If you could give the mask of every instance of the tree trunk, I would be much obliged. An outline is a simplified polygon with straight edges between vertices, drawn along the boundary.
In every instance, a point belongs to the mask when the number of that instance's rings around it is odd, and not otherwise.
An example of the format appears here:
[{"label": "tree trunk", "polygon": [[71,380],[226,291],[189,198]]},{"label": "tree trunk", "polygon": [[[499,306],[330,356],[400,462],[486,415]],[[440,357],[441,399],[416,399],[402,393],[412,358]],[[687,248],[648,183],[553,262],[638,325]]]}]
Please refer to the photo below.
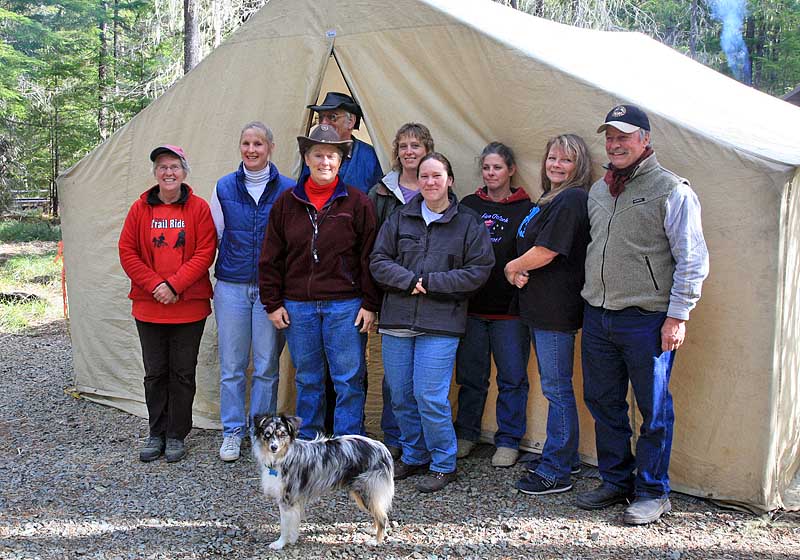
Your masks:
[{"label": "tree trunk", "polygon": [[49,179],[49,194],[51,215],[56,218],[59,214],[59,205],[56,179],[59,173],[60,162],[59,161],[60,156],[59,151],[59,128],[60,124],[59,119],[58,100],[53,98],[53,110],[50,131],[51,147],[50,145],[51,159],[51,171]]},{"label": "tree trunk", "polygon": [[199,28],[197,18],[197,8],[195,0],[184,0],[184,75],[192,69],[199,63]]},{"label": "tree trunk", "polygon": [[222,35],[223,31],[222,26],[222,8],[220,5],[220,0],[212,0],[211,7],[212,12],[211,16],[212,24],[213,48],[216,49],[222,42]]},{"label": "tree trunk", "polygon": [[[120,40],[119,9],[119,0],[113,0],[113,7],[112,34],[113,37],[112,48],[112,63],[111,61],[112,74],[111,78],[114,85],[114,89],[113,96],[115,100],[119,100],[118,63],[120,59]],[[119,125],[118,120],[118,111],[115,109],[111,114],[111,120],[110,131],[116,130]]]},{"label": "tree trunk", "polygon": [[758,89],[762,83],[764,60],[764,53],[767,31],[766,14],[762,12],[760,21],[754,33],[754,43],[751,49],[751,83],[749,84]]},{"label": "tree trunk", "polygon": [[98,67],[98,104],[97,121],[98,133],[101,140],[105,140],[108,135],[108,116],[107,101],[108,73],[108,27],[107,16],[108,4],[105,0],[100,3],[101,11],[98,24],[99,32]]},{"label": "tree trunk", "polygon": [[690,15],[690,29],[689,44],[690,56],[692,59],[696,59],[696,48],[698,32],[698,4],[697,0],[692,0]]},{"label": "tree trunk", "polygon": [[[744,22],[744,37],[746,48],[749,50],[753,48],[755,36],[755,15],[749,15]],[[755,83],[756,78],[755,73],[754,58],[752,55],[748,57],[747,63],[750,67],[745,69],[746,75],[751,76],[751,83]]]}]

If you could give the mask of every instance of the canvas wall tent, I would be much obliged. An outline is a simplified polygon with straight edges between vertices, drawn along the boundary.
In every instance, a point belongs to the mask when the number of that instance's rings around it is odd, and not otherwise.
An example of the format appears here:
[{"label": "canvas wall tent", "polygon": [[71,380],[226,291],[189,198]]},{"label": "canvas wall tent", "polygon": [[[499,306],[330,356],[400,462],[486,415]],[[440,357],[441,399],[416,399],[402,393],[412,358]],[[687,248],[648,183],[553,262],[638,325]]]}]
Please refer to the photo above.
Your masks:
[{"label": "canvas wall tent", "polygon": [[[234,35],[166,93],[60,178],[76,387],[86,397],[143,415],[141,358],[127,297],[128,282],[118,264],[116,242],[128,205],[152,182],[146,155],[162,141],[184,145],[194,169],[188,181],[205,197],[218,177],[235,166],[238,128],[248,120],[259,118],[273,125],[278,143],[274,159],[286,173],[298,166],[294,136],[305,131],[308,115],[303,107],[318,98],[331,51],[345,81],[364,107],[367,126],[385,169],[394,131],[407,120],[428,123],[440,150],[453,158],[459,195],[471,192],[478,181],[475,156],[487,141],[500,139],[517,149],[523,183],[536,186],[542,147],[549,136],[570,130],[587,138],[599,163],[603,161],[602,140],[594,130],[609,108],[621,101],[640,104],[652,117],[654,145],[663,165],[691,179],[701,200],[712,271],[689,325],[688,340],[678,356],[672,380],[677,416],[671,473],[675,489],[766,510],[792,506],[786,492],[800,459],[800,294],[800,109],[736,83],[639,34],[598,32],[576,29],[528,16],[485,0],[273,0]],[[201,352],[195,418],[198,426],[218,425],[215,330],[210,320]],[[539,449],[544,436],[545,401],[533,387],[526,444]],[[593,454],[592,423],[582,408],[582,455],[589,460]],[[483,422],[487,436],[494,428],[494,414],[488,409]],[[282,403],[291,403],[290,381],[283,380]],[[578,368],[575,385],[580,399],[581,374]]]}]

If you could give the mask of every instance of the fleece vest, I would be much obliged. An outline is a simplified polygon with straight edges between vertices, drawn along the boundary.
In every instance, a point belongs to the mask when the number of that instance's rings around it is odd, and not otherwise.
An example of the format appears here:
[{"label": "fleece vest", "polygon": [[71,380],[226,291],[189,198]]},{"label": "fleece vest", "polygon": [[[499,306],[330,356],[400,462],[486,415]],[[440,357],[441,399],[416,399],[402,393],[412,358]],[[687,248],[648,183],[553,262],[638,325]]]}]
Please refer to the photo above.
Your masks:
[{"label": "fleece vest", "polygon": [[581,295],[592,306],[615,310],[636,306],[649,311],[667,311],[672,286],[675,263],[664,228],[667,200],[676,187],[685,180],[660,166],[654,154],[641,163],[625,186],[625,190],[617,197],[612,197],[604,178],[597,181],[589,192],[588,209],[591,231],[591,241],[587,249],[585,282]]},{"label": "fleece vest", "polygon": [[225,227],[219,247],[219,252],[215,267],[215,277],[219,280],[240,283],[256,283],[258,274],[258,261],[270,211],[279,194],[295,185],[292,180],[279,174],[277,167],[270,162],[270,171],[266,186],[257,205],[246,189],[244,171],[241,163],[238,170],[221,178],[216,184],[216,191],[224,217]]}]

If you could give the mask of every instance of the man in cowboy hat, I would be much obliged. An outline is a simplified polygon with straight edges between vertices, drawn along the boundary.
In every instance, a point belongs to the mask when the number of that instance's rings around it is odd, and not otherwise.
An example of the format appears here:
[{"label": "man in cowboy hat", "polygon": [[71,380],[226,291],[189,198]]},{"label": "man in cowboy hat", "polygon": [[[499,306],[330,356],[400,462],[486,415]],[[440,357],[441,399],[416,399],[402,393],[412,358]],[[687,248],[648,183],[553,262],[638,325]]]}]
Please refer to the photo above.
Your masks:
[{"label": "man in cowboy hat", "polygon": [[343,161],[340,168],[340,177],[345,183],[367,193],[383,176],[378,159],[372,146],[353,137],[353,130],[358,129],[363,115],[361,108],[351,96],[338,92],[328,92],[320,105],[307,105],[308,108],[318,113],[320,124],[330,124],[336,131],[342,140],[353,140],[353,145],[349,155]]},{"label": "man in cowboy hat", "polygon": [[[605,175],[591,187],[588,202],[591,236],[585,263],[585,283],[581,294],[586,301],[582,337],[582,358],[585,401],[594,419],[601,486],[577,496],[577,506],[591,511],[634,499],[624,512],[623,521],[636,526],[655,521],[671,509],[668,471],[675,414],[668,384],[675,353],[684,341],[686,321],[700,297],[702,283],[708,273],[708,255],[701,224],[699,200],[687,181],[660,166],[650,144],[650,122],[645,112],[633,105],[616,105],[596,132],[605,134],[605,148],[610,161]],[[631,429],[626,398],[630,381],[642,419],[635,455],[631,452]]]}]

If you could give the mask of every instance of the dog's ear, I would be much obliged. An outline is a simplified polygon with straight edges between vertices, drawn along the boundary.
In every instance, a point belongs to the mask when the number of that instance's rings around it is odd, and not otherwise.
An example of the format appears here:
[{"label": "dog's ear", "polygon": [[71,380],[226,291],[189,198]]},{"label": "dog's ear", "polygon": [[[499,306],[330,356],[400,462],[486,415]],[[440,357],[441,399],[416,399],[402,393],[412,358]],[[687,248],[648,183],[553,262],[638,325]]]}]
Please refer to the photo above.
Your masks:
[{"label": "dog's ear", "polygon": [[263,434],[264,423],[270,419],[270,415],[263,415],[259,414],[254,416],[253,423],[254,421],[254,431],[257,435],[259,434]]},{"label": "dog's ear", "polygon": [[286,419],[288,423],[291,427],[293,431],[293,436],[296,436],[299,431],[302,421],[301,417],[293,416],[287,416]]}]

